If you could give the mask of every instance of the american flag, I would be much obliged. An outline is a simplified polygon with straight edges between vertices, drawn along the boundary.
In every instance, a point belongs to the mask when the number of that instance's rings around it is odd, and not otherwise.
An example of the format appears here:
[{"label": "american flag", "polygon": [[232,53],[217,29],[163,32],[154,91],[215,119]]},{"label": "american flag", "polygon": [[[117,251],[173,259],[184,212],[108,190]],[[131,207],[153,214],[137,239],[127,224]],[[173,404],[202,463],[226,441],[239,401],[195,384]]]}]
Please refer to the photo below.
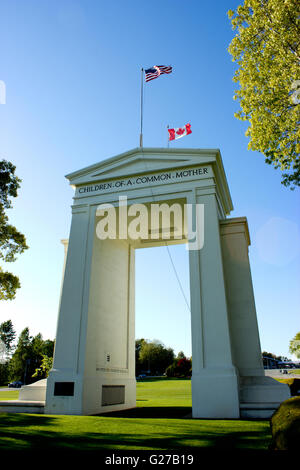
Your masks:
[{"label": "american flag", "polygon": [[145,70],[145,81],[147,82],[152,80],[158,77],[162,74],[168,74],[172,72],[172,68],[171,66],[157,65],[159,66],[154,66],[150,68]]}]

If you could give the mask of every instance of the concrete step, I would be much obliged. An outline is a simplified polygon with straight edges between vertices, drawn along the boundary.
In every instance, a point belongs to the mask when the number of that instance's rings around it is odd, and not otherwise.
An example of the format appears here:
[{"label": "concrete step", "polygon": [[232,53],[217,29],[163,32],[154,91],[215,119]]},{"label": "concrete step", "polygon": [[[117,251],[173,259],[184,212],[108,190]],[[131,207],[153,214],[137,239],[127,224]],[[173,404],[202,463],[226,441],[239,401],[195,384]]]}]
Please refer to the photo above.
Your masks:
[{"label": "concrete step", "polygon": [[13,413],[27,413],[42,414],[44,413],[45,401],[13,400],[0,401],[0,412]]},{"label": "concrete step", "polygon": [[243,418],[255,418],[266,419],[271,418],[271,417],[278,408],[280,406],[280,402],[273,403],[267,402],[268,403],[263,403],[259,402],[261,403],[241,403],[240,406],[240,417]]}]

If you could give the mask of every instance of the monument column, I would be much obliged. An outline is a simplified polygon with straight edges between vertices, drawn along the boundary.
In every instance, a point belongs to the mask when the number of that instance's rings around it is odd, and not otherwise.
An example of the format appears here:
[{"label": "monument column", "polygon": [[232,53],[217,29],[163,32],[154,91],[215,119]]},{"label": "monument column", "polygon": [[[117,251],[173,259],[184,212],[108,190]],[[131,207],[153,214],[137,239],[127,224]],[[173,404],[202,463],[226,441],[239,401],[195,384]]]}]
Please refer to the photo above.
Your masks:
[{"label": "monument column", "polygon": [[[192,391],[193,417],[214,418],[239,418],[239,408],[238,381],[235,368],[232,362],[232,357],[224,280],[219,227],[219,220],[216,195],[214,188],[196,189],[194,195],[187,201],[191,203],[204,204],[204,245],[202,249],[190,251],[191,306],[193,371],[192,378]],[[201,231],[201,226],[196,229]]]},{"label": "monument column", "polygon": [[49,375],[47,383],[47,391],[45,412],[50,413],[81,414],[82,400],[83,372],[80,367],[81,342],[86,328],[88,299],[91,264],[92,238],[94,230],[94,217],[90,217],[90,206],[84,205],[73,206],[72,217],[68,249],[59,309],[53,367]]},{"label": "monument column", "polygon": [[234,360],[235,364],[239,371],[239,376],[264,376],[256,312],[250,267],[248,252],[248,247],[250,243],[247,220],[244,216],[238,218],[221,220],[220,225],[224,271],[232,345]]},{"label": "monument column", "polygon": [[246,217],[220,220],[221,241],[224,267],[224,274],[227,298],[232,350],[235,364],[239,373],[240,412],[242,417],[269,418],[279,404],[290,397],[288,386],[277,381],[270,377],[265,377],[262,361],[258,327],[248,252],[250,241]]}]

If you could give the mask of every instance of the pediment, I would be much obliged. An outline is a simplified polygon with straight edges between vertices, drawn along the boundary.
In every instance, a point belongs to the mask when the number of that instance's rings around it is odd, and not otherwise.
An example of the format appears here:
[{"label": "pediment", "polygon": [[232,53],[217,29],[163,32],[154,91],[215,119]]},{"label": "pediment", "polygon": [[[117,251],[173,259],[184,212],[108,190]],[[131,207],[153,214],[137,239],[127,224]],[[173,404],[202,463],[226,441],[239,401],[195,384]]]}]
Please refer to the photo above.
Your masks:
[{"label": "pediment", "polygon": [[217,156],[219,154],[218,150],[189,149],[147,148],[137,148],[125,153],[121,154],[67,175],[66,176],[70,183],[75,186],[120,178],[124,178],[130,176],[156,172],[174,168],[181,168],[188,167],[216,162]]},{"label": "pediment", "polygon": [[103,170],[92,175],[93,178],[107,176],[111,178],[115,176],[118,177],[121,172],[123,176],[134,173],[140,173],[148,171],[152,171],[155,169],[163,169],[177,165],[180,163],[185,163],[188,159],[171,159],[155,158],[151,158],[143,157],[139,156],[131,161],[123,163],[118,165],[116,169]]}]

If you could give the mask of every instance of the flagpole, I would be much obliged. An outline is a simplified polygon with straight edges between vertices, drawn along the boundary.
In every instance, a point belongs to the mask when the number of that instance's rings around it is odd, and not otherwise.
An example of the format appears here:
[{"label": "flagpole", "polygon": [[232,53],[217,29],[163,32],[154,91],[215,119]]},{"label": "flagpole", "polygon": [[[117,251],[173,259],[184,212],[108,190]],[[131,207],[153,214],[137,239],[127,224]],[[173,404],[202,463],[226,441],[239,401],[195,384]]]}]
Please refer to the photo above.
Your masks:
[{"label": "flagpole", "polygon": [[141,68],[141,103],[140,120],[140,147],[143,147],[143,74],[144,70],[145,69]]},{"label": "flagpole", "polygon": [[[170,144],[169,135],[168,130],[167,132],[167,148],[169,148],[169,142]],[[169,129],[169,125],[167,125],[167,130]]]}]

